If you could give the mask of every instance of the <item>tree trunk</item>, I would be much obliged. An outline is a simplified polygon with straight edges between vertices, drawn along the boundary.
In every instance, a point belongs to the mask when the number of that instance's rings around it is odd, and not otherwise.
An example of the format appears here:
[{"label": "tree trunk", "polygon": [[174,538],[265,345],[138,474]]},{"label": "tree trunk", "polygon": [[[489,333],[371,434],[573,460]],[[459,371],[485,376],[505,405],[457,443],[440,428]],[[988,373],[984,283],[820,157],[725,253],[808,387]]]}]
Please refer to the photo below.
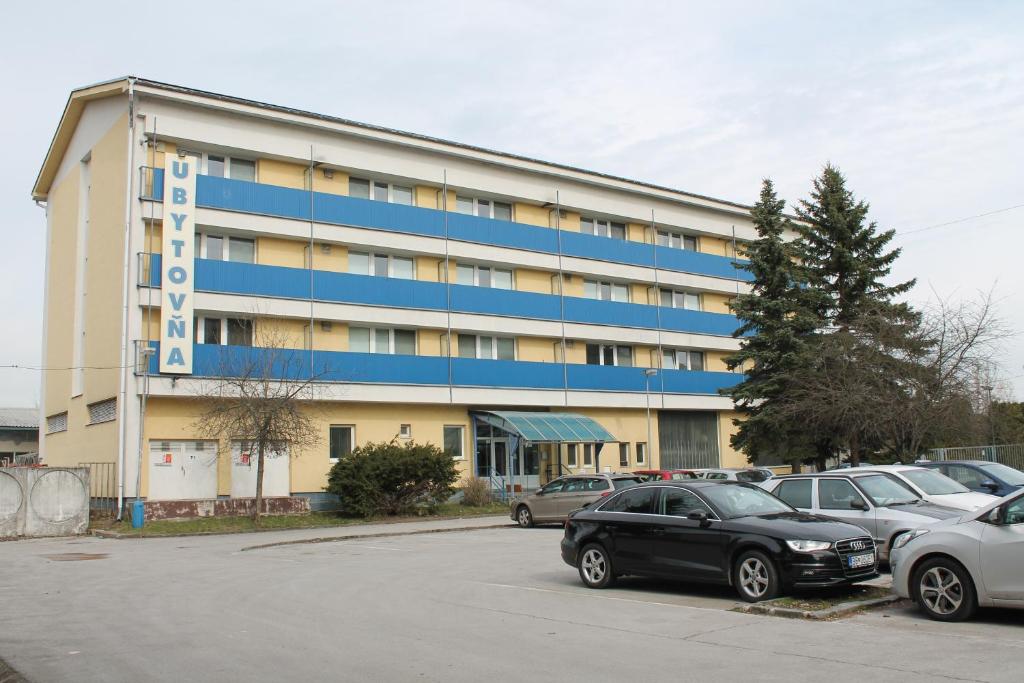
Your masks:
[{"label": "tree trunk", "polygon": [[850,436],[849,446],[850,448],[850,463],[851,467],[858,467],[860,463],[860,450],[859,435],[855,433]]},{"label": "tree trunk", "polygon": [[258,459],[257,468],[256,489],[253,514],[254,525],[258,527],[260,524],[260,518],[263,494],[263,482],[265,455],[264,457],[265,448],[263,440],[261,438],[257,444]]},{"label": "tree trunk", "polygon": [[791,465],[791,474],[800,474],[802,470],[802,466],[801,462],[797,461],[793,461]]}]

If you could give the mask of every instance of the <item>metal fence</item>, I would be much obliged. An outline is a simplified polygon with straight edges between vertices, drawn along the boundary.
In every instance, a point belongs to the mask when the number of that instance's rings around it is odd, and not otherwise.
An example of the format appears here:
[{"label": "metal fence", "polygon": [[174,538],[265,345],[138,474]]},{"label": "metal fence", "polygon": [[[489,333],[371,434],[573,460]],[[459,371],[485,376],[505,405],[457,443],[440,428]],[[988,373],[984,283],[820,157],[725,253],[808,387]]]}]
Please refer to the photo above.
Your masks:
[{"label": "metal fence", "polygon": [[110,514],[115,513],[117,478],[116,462],[87,462],[79,463],[80,467],[88,468],[90,473],[89,481],[90,493],[90,510]]},{"label": "metal fence", "polygon": [[929,450],[928,459],[939,461],[974,460],[980,460],[1000,463],[1024,471],[1024,444],[1006,444],[998,445],[941,448]]}]

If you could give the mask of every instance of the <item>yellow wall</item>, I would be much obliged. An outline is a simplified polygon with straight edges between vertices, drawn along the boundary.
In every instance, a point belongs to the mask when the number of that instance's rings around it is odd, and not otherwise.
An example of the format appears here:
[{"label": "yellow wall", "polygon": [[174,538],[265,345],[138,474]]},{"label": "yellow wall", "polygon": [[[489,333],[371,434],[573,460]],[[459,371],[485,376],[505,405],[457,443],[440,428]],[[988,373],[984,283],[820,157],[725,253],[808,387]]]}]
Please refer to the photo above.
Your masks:
[{"label": "yellow wall", "polygon": [[298,268],[305,268],[305,249],[307,245],[299,241],[287,239],[261,236],[257,238],[257,260],[258,264]]},{"label": "yellow wall", "polygon": [[517,341],[518,345],[518,360],[522,361],[541,362],[556,362],[557,355],[556,346],[560,344],[560,340],[540,337],[519,337]]},{"label": "yellow wall", "polygon": [[418,280],[425,281],[436,282],[443,281],[442,275],[444,259],[427,256],[419,256],[415,258],[416,264],[416,276]]},{"label": "yellow wall", "polygon": [[414,199],[416,206],[423,208],[440,209],[440,189],[433,187],[420,185],[416,185],[414,189]]},{"label": "yellow wall", "polygon": [[514,220],[519,223],[533,225],[543,227],[551,227],[551,222],[550,209],[540,206],[519,202],[514,202]]},{"label": "yellow wall", "polygon": [[629,223],[627,226],[627,238],[629,241],[644,242],[648,242],[649,238],[650,226],[645,224]]},{"label": "yellow wall", "polygon": [[564,295],[574,297],[584,297],[584,277],[580,275],[576,274],[563,273],[564,289]]},{"label": "yellow wall", "polygon": [[419,355],[430,356],[441,356],[446,355],[446,348],[445,339],[447,332],[444,330],[420,329],[417,333],[418,340],[417,349]]},{"label": "yellow wall", "polygon": [[347,272],[348,268],[348,261],[347,256],[348,250],[347,246],[336,244],[318,243],[314,243],[313,268],[318,270],[322,270],[336,272]]},{"label": "yellow wall", "polygon": [[308,164],[300,164],[268,159],[257,159],[257,177],[261,183],[297,189],[307,189],[306,176],[308,172]]},{"label": "yellow wall", "polygon": [[732,256],[731,240],[727,240],[720,238],[703,235],[698,237],[699,250],[703,253],[713,254],[723,256]]},{"label": "yellow wall", "polygon": [[534,292],[548,294],[552,294],[552,278],[553,274],[549,272],[522,268],[515,269],[515,281],[517,290],[522,291]]},{"label": "yellow wall", "polygon": [[723,372],[727,372],[729,371],[725,363],[725,358],[732,354],[730,352],[716,351],[705,351],[706,367],[707,371]]},{"label": "yellow wall", "polygon": [[718,313],[732,313],[729,304],[734,297],[731,295],[717,293],[706,292],[702,294],[702,308],[704,311]]},{"label": "yellow wall", "polygon": [[736,431],[736,427],[732,424],[732,420],[738,416],[738,413],[734,411],[722,411],[718,413],[719,419],[720,457],[720,462],[722,467],[744,467],[749,466],[746,456],[741,452],[734,450],[730,444],[730,436]]},{"label": "yellow wall", "polygon": [[[593,418],[620,441],[630,443],[630,463],[628,467],[619,467],[619,443],[609,443],[604,446],[600,455],[600,471],[622,472],[637,469],[635,444],[639,442],[646,443],[648,434],[647,427],[646,410],[626,410],[614,408],[574,408],[573,412]],[[596,472],[596,459],[593,467],[583,467],[583,448],[577,447],[577,467],[569,470],[575,472]],[[651,419],[651,431],[653,443],[658,444],[658,428],[657,415],[652,412]],[[566,445],[561,445],[561,463],[567,467]],[[658,466],[656,461],[653,465],[648,461],[641,468],[646,469]],[[649,460],[651,452],[658,450],[648,445]],[[547,463],[543,463],[541,468],[546,468]]]},{"label": "yellow wall", "polygon": [[580,223],[581,214],[577,212],[563,210],[565,215],[559,218],[558,223],[560,229],[575,232],[579,232],[581,228]]}]

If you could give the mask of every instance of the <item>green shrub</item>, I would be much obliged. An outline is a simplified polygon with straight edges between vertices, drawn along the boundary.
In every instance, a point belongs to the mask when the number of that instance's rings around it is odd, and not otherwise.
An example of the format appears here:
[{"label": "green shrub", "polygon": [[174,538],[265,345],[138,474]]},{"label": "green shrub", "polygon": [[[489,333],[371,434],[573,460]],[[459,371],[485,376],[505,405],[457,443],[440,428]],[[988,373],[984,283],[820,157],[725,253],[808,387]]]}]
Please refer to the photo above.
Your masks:
[{"label": "green shrub", "polygon": [[471,478],[462,488],[463,497],[461,501],[463,505],[473,507],[483,507],[489,504],[493,501],[492,491],[488,481],[477,478]]},{"label": "green shrub", "polygon": [[339,460],[330,470],[326,491],[340,497],[340,512],[345,515],[365,517],[380,515],[396,515],[413,513],[420,507],[437,505],[447,500],[453,493],[458,474],[456,465],[451,456],[432,444],[383,442],[365,444]]}]

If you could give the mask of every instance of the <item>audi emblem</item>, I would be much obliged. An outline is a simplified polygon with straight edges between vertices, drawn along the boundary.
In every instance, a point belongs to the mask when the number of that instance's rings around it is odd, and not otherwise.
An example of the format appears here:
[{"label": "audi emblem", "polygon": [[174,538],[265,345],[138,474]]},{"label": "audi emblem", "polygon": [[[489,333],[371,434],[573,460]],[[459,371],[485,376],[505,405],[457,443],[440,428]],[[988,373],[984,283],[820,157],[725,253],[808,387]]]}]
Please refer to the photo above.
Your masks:
[{"label": "audi emblem", "polygon": [[863,541],[855,541],[851,543],[851,550],[862,550],[867,548],[868,544]]}]

